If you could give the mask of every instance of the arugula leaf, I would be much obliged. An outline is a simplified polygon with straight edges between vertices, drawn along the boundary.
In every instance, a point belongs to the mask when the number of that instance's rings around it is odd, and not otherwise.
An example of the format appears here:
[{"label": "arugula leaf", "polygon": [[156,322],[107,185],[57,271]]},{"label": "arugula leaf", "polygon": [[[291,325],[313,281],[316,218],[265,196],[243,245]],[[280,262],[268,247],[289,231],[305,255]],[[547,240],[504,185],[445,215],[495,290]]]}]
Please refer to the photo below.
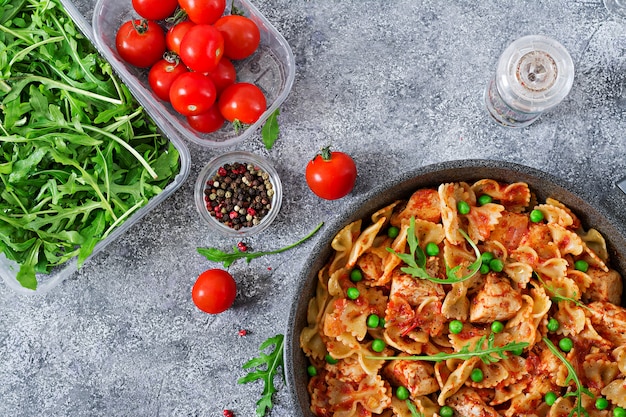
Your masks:
[{"label": "arugula leaf", "polygon": [[435,283],[446,284],[451,284],[464,281],[472,277],[479,271],[482,264],[481,253],[476,245],[462,229],[458,230],[474,250],[477,259],[468,267],[468,274],[460,277],[457,275],[461,265],[451,268],[446,264],[447,279],[442,279],[431,276],[425,269],[426,261],[426,257],[423,251],[419,245],[419,241],[415,233],[415,218],[412,215],[407,233],[407,242],[409,246],[410,254],[402,253],[397,252],[391,248],[387,248],[387,251],[396,255],[407,265],[400,270],[417,278],[425,279]]},{"label": "arugula leaf", "polygon": [[262,139],[266,149],[271,149],[278,137],[280,131],[277,118],[280,113],[280,109],[278,107],[269,117],[265,123],[262,128]]},{"label": "arugula leaf", "polygon": [[233,246],[233,252],[227,253],[216,248],[197,248],[198,253],[206,257],[210,261],[217,262],[221,262],[226,269],[233,264],[238,259],[244,258],[249,263],[253,259],[268,255],[277,254],[286,251],[295,247],[309,239],[325,224],[322,222],[316,226],[316,228],[305,237],[294,243],[279,249],[271,251],[253,252],[243,252],[239,250],[237,246]]},{"label": "arugula leaf", "polygon": [[557,347],[552,343],[548,337],[545,336],[541,338],[551,352],[564,364],[568,372],[565,383],[567,385],[573,381],[577,388],[576,391],[568,392],[565,397],[573,396],[576,397],[576,402],[569,414],[569,417],[576,415],[580,417],[584,416],[589,417],[589,413],[585,409],[582,402],[582,395],[585,394],[592,398],[596,397],[586,388],[585,388],[579,378],[574,367],[565,357]]},{"label": "arugula leaf", "polygon": [[424,417],[424,414],[419,412],[418,411],[415,406],[411,400],[407,399],[406,402],[406,404],[410,412],[412,417]]},{"label": "arugula leaf", "polygon": [[97,243],[167,186],[180,171],[180,155],[168,139],[159,134],[157,127],[135,100],[129,90],[114,76],[110,64],[102,59],[93,45],[78,29],[58,0],[0,0],[0,199],[0,252],[20,265],[16,278],[26,288],[37,289],[37,273],[45,274],[72,258],[77,257],[79,267],[92,252]]},{"label": "arugula leaf", "polygon": [[574,304],[579,307],[589,310],[589,307],[577,299],[560,294],[559,289],[545,283],[538,273],[535,271],[533,271],[533,274],[542,285],[549,293],[550,299],[555,302],[559,302],[563,301],[566,302],[570,302]]},{"label": "arugula leaf", "polygon": [[[492,364],[504,359],[508,358],[507,352],[515,352],[525,348],[529,345],[527,342],[512,342],[500,347],[494,345],[494,336],[492,332],[489,337],[485,336],[481,337],[473,347],[469,344],[465,345],[457,352],[448,353],[442,352],[432,355],[395,356],[394,357],[380,356],[368,356],[369,359],[392,360],[419,360],[424,361],[439,362],[451,359],[456,359],[467,360],[473,357],[478,357],[486,364]],[[483,347],[486,340],[487,346]]]},{"label": "arugula leaf", "polygon": [[[280,334],[269,338],[260,345],[259,349],[261,352],[259,357],[252,359],[243,365],[243,369],[248,369],[255,368],[256,370],[250,372],[245,376],[238,380],[238,384],[243,384],[258,380],[263,380],[264,386],[261,398],[257,402],[256,413],[257,417],[263,417],[273,407],[272,396],[277,390],[274,385],[274,378],[278,373],[280,367],[282,376],[284,380],[284,361],[283,357],[284,335]],[[262,352],[273,344],[274,348],[269,354]]]}]

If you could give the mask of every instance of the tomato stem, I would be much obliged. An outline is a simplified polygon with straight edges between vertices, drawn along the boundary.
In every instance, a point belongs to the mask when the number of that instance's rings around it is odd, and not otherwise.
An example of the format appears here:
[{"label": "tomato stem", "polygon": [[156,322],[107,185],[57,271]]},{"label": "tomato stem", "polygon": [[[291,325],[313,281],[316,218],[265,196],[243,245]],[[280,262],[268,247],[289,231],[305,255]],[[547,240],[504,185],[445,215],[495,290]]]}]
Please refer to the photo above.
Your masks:
[{"label": "tomato stem", "polygon": [[131,21],[134,28],[139,34],[143,34],[147,32],[148,28],[148,21],[145,19],[141,19],[137,24],[138,19],[133,19]]},{"label": "tomato stem", "polygon": [[327,147],[322,148],[319,155],[321,156],[324,161],[330,161],[332,153],[330,149],[330,146],[325,146]]}]

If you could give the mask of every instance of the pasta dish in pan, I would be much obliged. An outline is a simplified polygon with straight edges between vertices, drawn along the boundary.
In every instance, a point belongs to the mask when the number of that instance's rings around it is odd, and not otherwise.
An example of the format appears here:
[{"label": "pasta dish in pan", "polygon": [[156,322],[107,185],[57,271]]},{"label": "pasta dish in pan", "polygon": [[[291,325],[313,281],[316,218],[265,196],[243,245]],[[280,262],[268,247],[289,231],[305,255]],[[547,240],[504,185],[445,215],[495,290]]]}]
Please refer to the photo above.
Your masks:
[{"label": "pasta dish in pan", "polygon": [[300,345],[309,360],[311,410],[316,417],[517,416],[626,416],[626,309],[621,306],[623,282],[619,273],[611,268],[604,237],[594,229],[584,230],[574,211],[553,198],[539,203],[526,183],[504,184],[488,178],[473,183],[457,182],[416,190],[408,200],[396,201],[373,214],[370,219],[361,219],[344,227],[332,240],[333,255],[319,272],[316,293],[307,306],[307,325],[300,334]]}]

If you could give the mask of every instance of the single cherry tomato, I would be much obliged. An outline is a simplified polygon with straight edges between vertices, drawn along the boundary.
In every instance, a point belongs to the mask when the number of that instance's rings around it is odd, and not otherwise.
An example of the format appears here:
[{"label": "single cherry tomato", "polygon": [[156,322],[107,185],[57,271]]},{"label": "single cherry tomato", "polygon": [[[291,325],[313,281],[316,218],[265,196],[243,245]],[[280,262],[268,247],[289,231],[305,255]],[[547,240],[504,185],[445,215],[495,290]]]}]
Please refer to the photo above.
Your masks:
[{"label": "single cherry tomato", "polygon": [[195,283],[192,289],[192,299],[197,308],[209,314],[218,314],[230,308],[235,300],[237,288],[236,283],[231,274],[224,270],[220,269],[210,269],[200,274]]},{"label": "single cherry tomato", "polygon": [[175,54],[180,54],[180,45],[184,36],[190,28],[196,24],[188,20],[186,20],[176,24],[169,29],[166,34],[166,45],[168,50],[177,53]]},{"label": "single cherry tomato", "polygon": [[235,60],[243,59],[251,55],[256,51],[260,42],[260,32],[255,22],[247,17],[239,15],[229,15],[221,17],[214,25],[222,34],[224,39],[224,55],[229,58]]},{"label": "single cherry tomato", "polygon": [[162,100],[169,102],[170,100],[169,94],[170,88],[175,79],[182,74],[188,72],[187,67],[178,60],[171,61],[166,59],[162,59],[151,67],[148,76],[149,85],[156,96]]},{"label": "single cherry tomato", "polygon": [[205,24],[197,24],[190,28],[182,39],[179,54],[182,60],[191,70],[205,73],[213,71],[217,66],[223,54],[224,48],[224,41],[222,35],[216,28],[211,25]]},{"label": "single cherry tomato", "polygon": [[214,70],[208,74],[214,82],[217,92],[218,97],[224,89],[230,85],[236,83],[236,70],[233,64],[228,58],[222,57]]},{"label": "single cherry tomato", "polygon": [[220,111],[226,120],[233,122],[236,120],[244,124],[252,124],[256,122],[265,111],[267,107],[265,96],[262,92],[256,85],[249,83],[242,82],[230,85],[222,92],[218,100],[218,104]]},{"label": "single cherry tomato", "polygon": [[332,151],[328,148],[323,148],[321,153],[315,156],[306,166],[306,181],[310,189],[318,196],[324,199],[333,200],[341,198],[351,192],[355,184],[357,173],[356,165],[350,156],[342,152]]},{"label": "single cherry tomato", "polygon": [[214,132],[218,130],[222,127],[225,122],[225,120],[218,107],[216,102],[209,111],[197,115],[187,116],[187,120],[190,126],[194,129],[200,132],[205,133],[210,133]]},{"label": "single cherry tomato", "polygon": [[178,0],[132,0],[132,5],[135,11],[142,17],[149,20],[164,20],[172,15],[178,6]]},{"label": "single cherry tomato", "polygon": [[213,82],[207,75],[196,72],[188,72],[180,75],[174,80],[170,88],[170,100],[174,109],[183,115],[188,116],[200,114],[209,111],[215,102],[216,98],[216,90]]},{"label": "single cherry tomato", "polygon": [[189,19],[195,23],[200,24],[213,24],[223,15],[226,4],[226,0],[178,0],[180,6],[187,14]]},{"label": "single cherry tomato", "polygon": [[123,23],[116,35],[116,47],[119,54],[123,60],[135,66],[143,68],[148,68],[161,59],[166,49],[165,40],[165,35],[161,27],[156,23],[152,21],[136,19]]}]

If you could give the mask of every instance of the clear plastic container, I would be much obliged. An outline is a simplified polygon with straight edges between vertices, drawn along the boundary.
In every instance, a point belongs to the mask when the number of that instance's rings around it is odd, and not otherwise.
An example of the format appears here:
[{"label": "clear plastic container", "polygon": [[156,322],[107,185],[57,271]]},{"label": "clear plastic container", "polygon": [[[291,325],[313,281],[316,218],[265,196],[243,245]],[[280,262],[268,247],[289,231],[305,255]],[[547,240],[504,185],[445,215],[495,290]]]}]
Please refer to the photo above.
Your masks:
[{"label": "clear plastic container", "polygon": [[[200,215],[210,228],[210,229],[228,237],[244,237],[259,233],[268,228],[275,219],[279,213],[282,201],[282,184],[278,174],[270,162],[266,159],[250,152],[237,151],[224,154],[213,159],[203,168],[199,175],[195,184],[194,192],[194,196],[196,207]],[[204,190],[207,188],[207,182],[212,180],[220,168],[227,164],[234,164],[232,163],[251,164],[257,169],[268,174],[272,185],[273,193],[271,197],[271,207],[268,213],[260,220],[259,224],[249,227],[244,227],[237,230],[221,222],[211,215],[207,209]]]},{"label": "clear plastic container", "polygon": [[228,122],[218,131],[208,134],[200,133],[189,126],[185,117],[177,113],[169,103],[161,100],[151,91],[147,78],[148,70],[137,68],[124,62],[119,55],[115,46],[115,35],[122,23],[138,16],[132,9],[131,0],[98,0],[95,6],[92,22],[96,43],[101,52],[135,95],[142,98],[150,113],[158,113],[176,128],[186,139],[199,145],[214,148],[232,146],[242,142],[252,135],[286,99],[291,89],[295,76],[295,61],[291,48],[284,38],[260,12],[248,0],[239,0],[227,1],[226,12],[230,11],[232,3],[259,26],[261,36],[259,48],[253,55],[243,60],[233,62],[237,71],[237,81],[242,82],[250,82],[258,86],[265,94],[268,107],[259,120],[245,129],[239,129],[238,133]]},{"label": "clear plastic container", "polygon": [[507,127],[522,127],[527,126],[533,122],[543,113],[558,105],[568,94],[572,88],[574,77],[574,65],[571,57],[566,49],[556,40],[540,35],[530,35],[518,39],[509,45],[499,59],[495,74],[487,87],[485,94],[485,100],[488,111],[497,122]]},{"label": "clear plastic container", "polygon": [[[99,242],[95,247],[90,257],[94,256],[135,224],[144,216],[156,207],[182,185],[189,175],[191,160],[188,148],[178,133],[164,119],[160,118],[158,114],[149,112],[164,136],[168,138],[180,154],[180,171],[174,179],[161,193],[154,197],[144,206],[138,210],[119,226],[105,239]],[[75,258],[56,268],[49,274],[37,274],[38,285],[36,290],[32,290],[22,287],[16,278],[20,266],[15,262],[6,258],[3,254],[0,254],[0,275],[8,287],[19,293],[32,295],[46,293],[58,285],[78,270],[77,259]],[[94,43],[90,25],[81,14],[69,0],[60,0],[64,7],[79,29]],[[145,105],[140,98],[137,98],[141,105]]]}]

